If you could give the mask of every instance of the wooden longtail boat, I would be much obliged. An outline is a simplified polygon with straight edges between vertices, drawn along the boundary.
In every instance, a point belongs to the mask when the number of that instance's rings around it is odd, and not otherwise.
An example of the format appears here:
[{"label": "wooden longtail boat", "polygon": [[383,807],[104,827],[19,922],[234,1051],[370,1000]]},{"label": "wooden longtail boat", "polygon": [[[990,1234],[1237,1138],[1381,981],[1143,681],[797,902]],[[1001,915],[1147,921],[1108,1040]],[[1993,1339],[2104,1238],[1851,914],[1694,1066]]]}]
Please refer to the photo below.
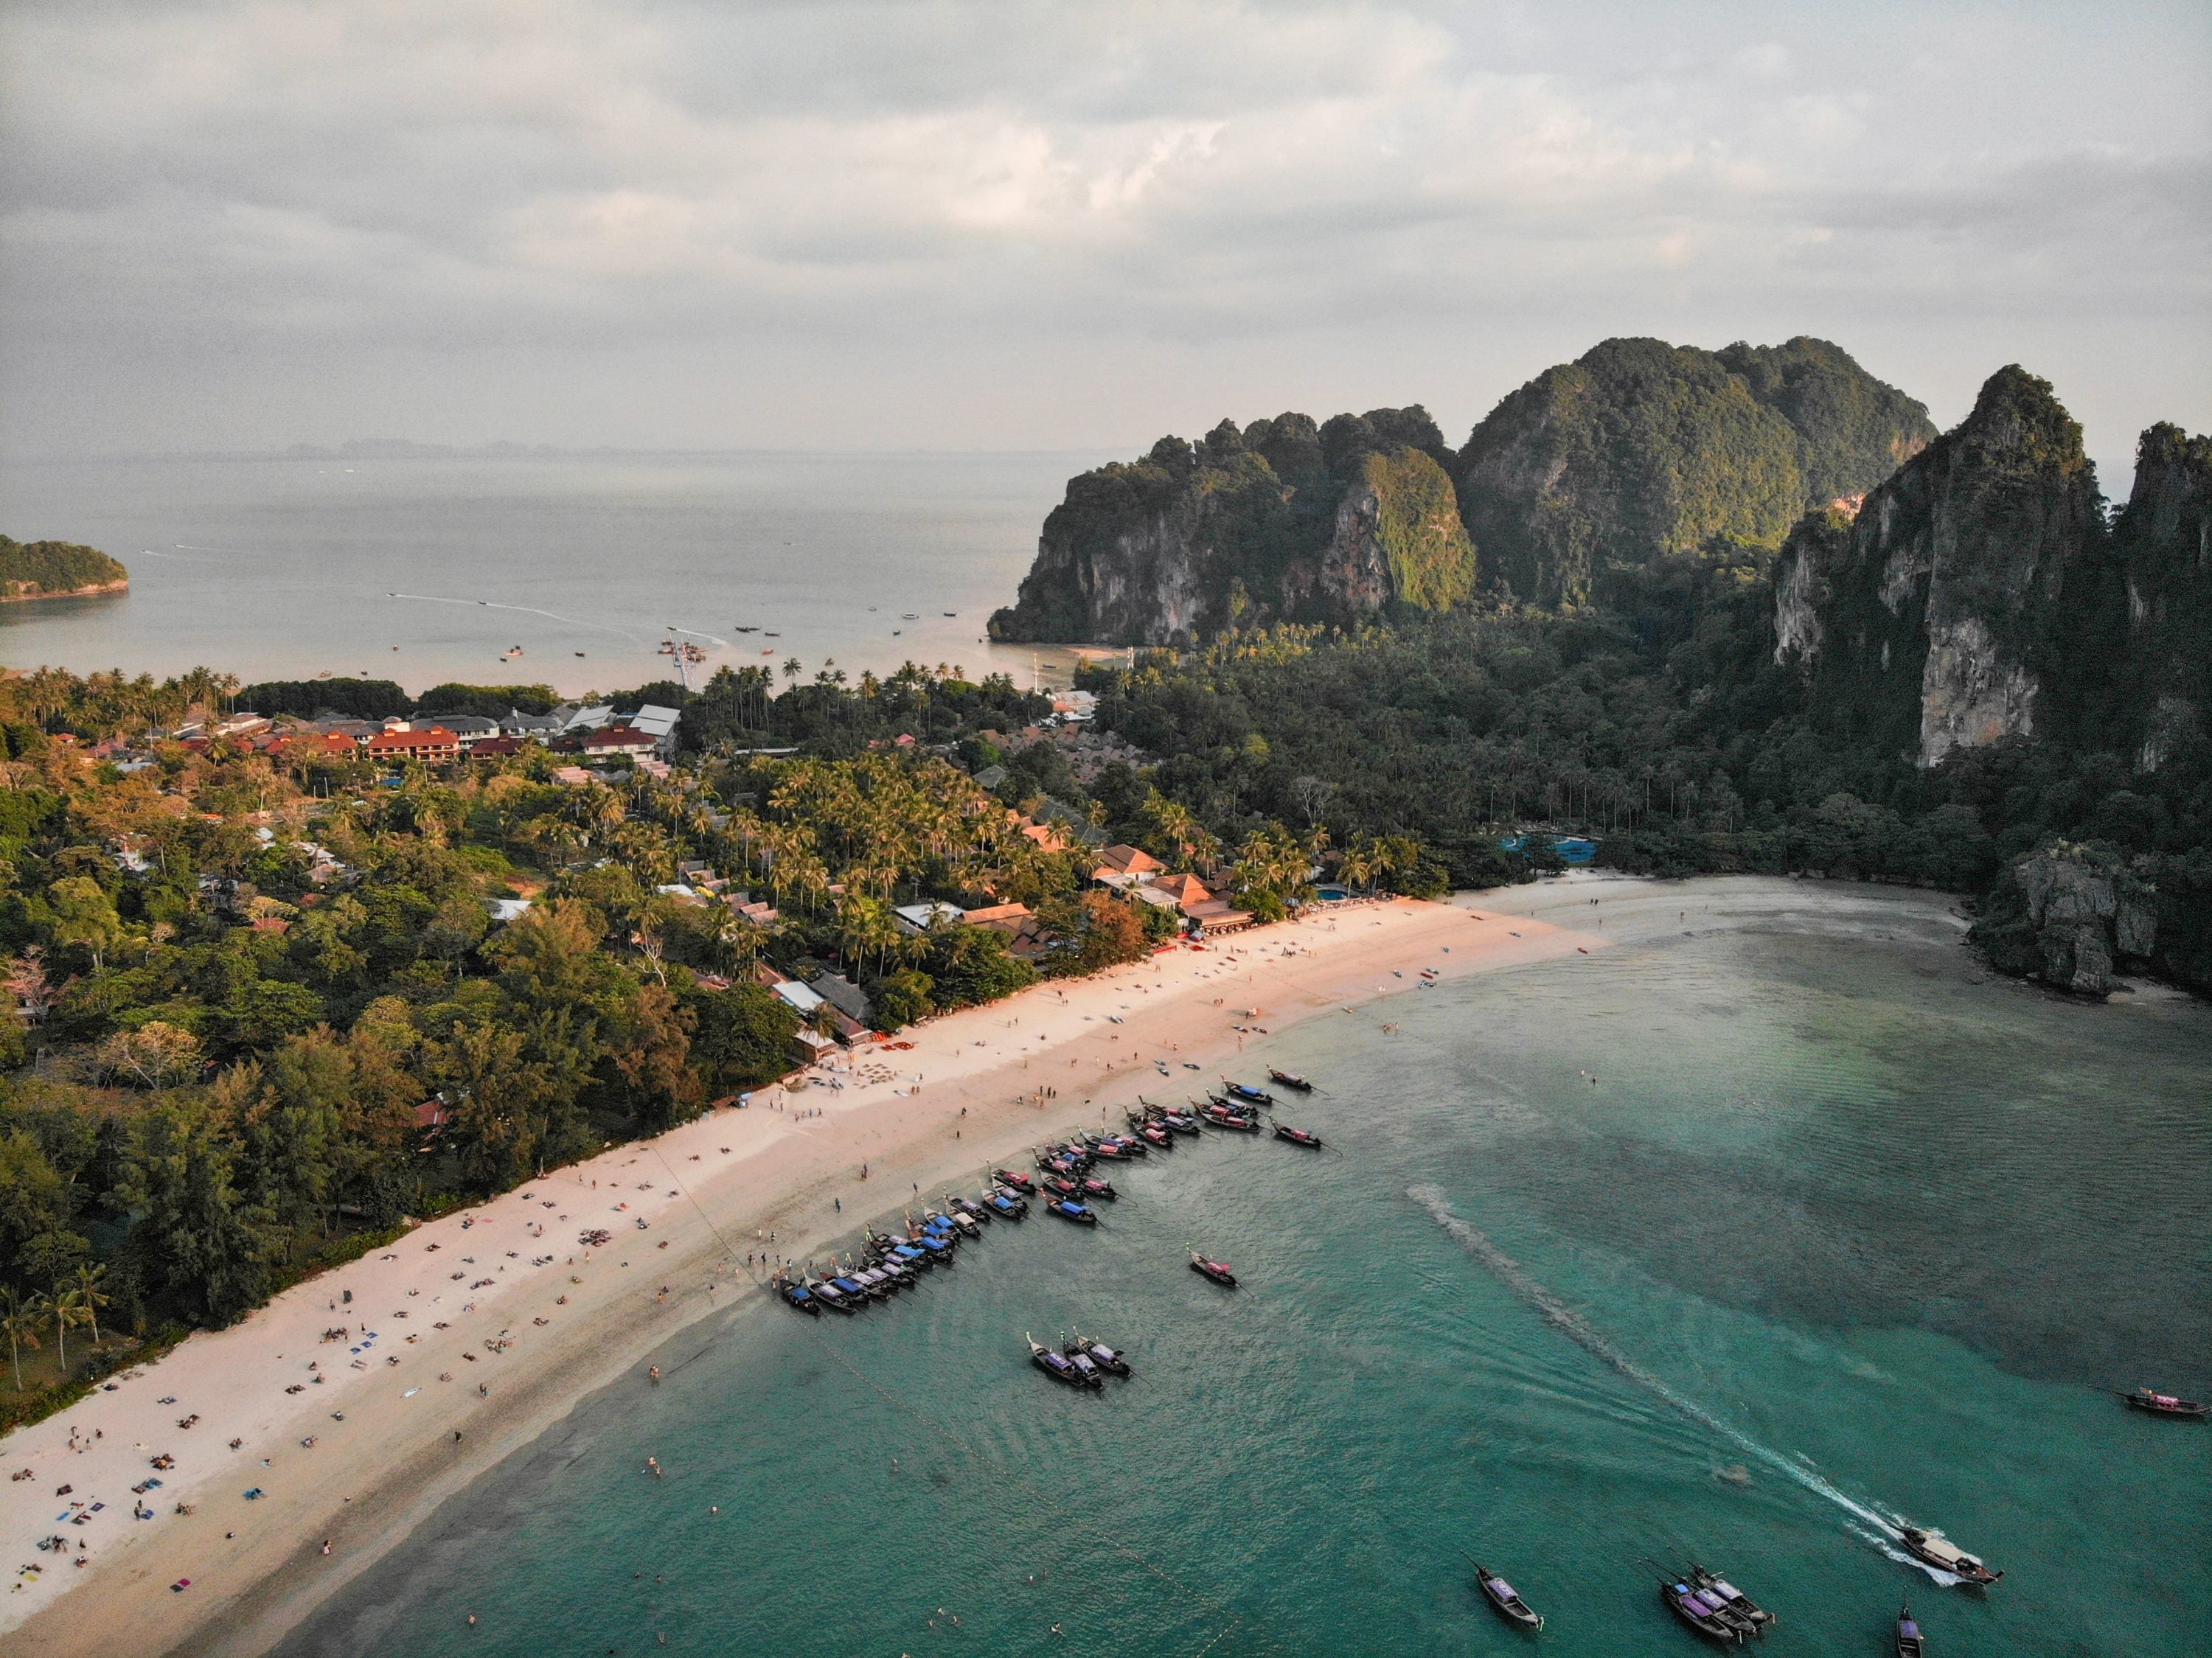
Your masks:
[{"label": "wooden longtail boat", "polygon": [[1740,1644],[1744,1640],[1744,1630],[1723,1616],[1720,1604],[1681,1580],[1662,1578],[1658,1585],[1660,1598],[1676,1616],[1701,1636],[1716,1642]]},{"label": "wooden longtail boat", "polygon": [[2131,1407],[2154,1414],[2185,1419],[2202,1419],[2207,1416],[2209,1408],[2206,1404],[2185,1400],[2147,1388],[2140,1388],[2118,1395]]},{"label": "wooden longtail boat", "polygon": [[1918,1560],[1959,1577],[1962,1582],[1978,1587],[1992,1584],[2005,1574],[1990,1570],[1981,1559],[1960,1549],[1937,1531],[1910,1527],[1902,1528],[1899,1535],[1903,1546]]},{"label": "wooden longtail boat", "polygon": [[1237,1287],[1238,1280],[1228,1264],[1206,1259],[1194,1251],[1191,1257],[1191,1269],[1226,1287]]},{"label": "wooden longtail boat", "polygon": [[1072,1387],[1081,1388],[1103,1385],[1095,1378],[1086,1378],[1071,1359],[1035,1341],[1032,1337],[1028,1343],[1033,1364],[1053,1379]]},{"label": "wooden longtail boat", "polygon": [[1085,1339],[1079,1331],[1064,1348],[1071,1356],[1079,1351],[1087,1355],[1103,1370],[1109,1374],[1126,1378],[1133,1374],[1124,1355],[1104,1343]]},{"label": "wooden longtail boat", "polygon": [[1895,1652],[1898,1658],[1924,1658],[1923,1640],[1917,1625],[1911,1614],[1909,1603],[1902,1604],[1896,1620],[1895,1635]]},{"label": "wooden longtail boat", "polygon": [[1712,1571],[1692,1561],[1688,1565],[1689,1582],[1710,1595],[1718,1595],[1725,1603],[1725,1609],[1750,1625],[1753,1632],[1762,1636],[1778,1621],[1775,1615],[1757,1605],[1740,1590]]},{"label": "wooden longtail boat", "polygon": [[1477,1587],[1495,1610],[1516,1625],[1532,1633],[1541,1631],[1545,1619],[1534,1612],[1506,1580],[1488,1570],[1470,1556],[1469,1560],[1474,1568]]}]

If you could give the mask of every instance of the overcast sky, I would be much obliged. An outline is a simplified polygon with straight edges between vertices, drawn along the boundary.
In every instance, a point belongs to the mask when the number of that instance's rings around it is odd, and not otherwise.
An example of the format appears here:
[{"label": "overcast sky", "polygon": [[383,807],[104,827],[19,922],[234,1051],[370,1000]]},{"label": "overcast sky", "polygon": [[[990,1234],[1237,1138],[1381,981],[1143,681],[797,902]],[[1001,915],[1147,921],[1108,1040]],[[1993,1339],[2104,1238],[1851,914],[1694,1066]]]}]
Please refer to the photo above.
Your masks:
[{"label": "overcast sky", "polygon": [[1955,422],[1989,371],[2015,360],[2054,380],[2110,477],[2151,419],[2212,423],[2212,6],[2180,3],[1459,4],[975,3],[606,0],[9,2],[0,18],[0,447],[11,454],[254,447],[369,436],[649,446],[1121,447],[1262,414],[1425,401],[1455,442],[1504,392],[1611,333],[1707,344],[1822,334]]}]

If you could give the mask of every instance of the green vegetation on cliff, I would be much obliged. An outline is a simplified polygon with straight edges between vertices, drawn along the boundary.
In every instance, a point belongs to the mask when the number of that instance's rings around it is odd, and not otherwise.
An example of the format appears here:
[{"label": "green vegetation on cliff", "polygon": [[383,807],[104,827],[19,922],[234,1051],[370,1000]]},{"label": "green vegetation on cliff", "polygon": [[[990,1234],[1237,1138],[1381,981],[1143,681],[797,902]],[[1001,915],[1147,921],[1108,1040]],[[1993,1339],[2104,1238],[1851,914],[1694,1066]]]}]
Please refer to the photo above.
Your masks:
[{"label": "green vegetation on cliff", "polygon": [[129,582],[127,568],[117,560],[88,546],[52,540],[23,544],[0,535],[0,601],[65,596],[78,592],[111,588]]},{"label": "green vegetation on cliff", "polygon": [[[1742,546],[1772,550],[1805,510],[1869,490],[1935,435],[1923,407],[1826,342],[1801,337],[1778,346],[1731,345],[1717,353],[1640,337],[1607,340],[1574,362],[1554,367],[1504,398],[1454,454],[1420,406],[1334,416],[1322,425],[1292,412],[1239,428],[1224,421],[1197,445],[1166,437],[1139,461],[1114,464],[1074,479],[1047,523],[1015,604],[992,617],[994,637],[1194,647],[1223,629],[1285,621],[1354,623],[1402,605],[1430,609],[1462,604],[1480,589],[1549,609],[1589,604],[1654,562],[1711,551],[1725,562]],[[1446,534],[1436,511],[1449,489],[1468,539]],[[1436,463],[1436,477],[1407,459],[1409,454]]]},{"label": "green vegetation on cliff", "polygon": [[[992,616],[991,635],[1004,640],[1188,645],[1224,629],[1287,618],[1350,621],[1390,598],[1424,605],[1473,586],[1448,563],[1458,556],[1456,538],[1439,532],[1431,509],[1452,491],[1441,432],[1419,406],[1335,416],[1322,425],[1293,411],[1240,428],[1225,419],[1198,443],[1164,436],[1139,461],[1110,464],[1070,480],[1064,500],[1045,520],[1036,561],[1021,584],[1015,604]],[[1389,569],[1407,574],[1420,594],[1360,592],[1357,572],[1331,546],[1347,494],[1380,478],[1394,499]]]},{"label": "green vegetation on cliff", "polygon": [[1419,610],[1448,610],[1468,601],[1475,591],[1476,556],[1456,509],[1455,495],[1448,473],[1420,449],[1402,448],[1389,453],[1371,452],[1362,462],[1361,480],[1376,502],[1376,537],[1387,560],[1391,595],[1397,602]]},{"label": "green vegetation on cliff", "polygon": [[1735,344],[1717,354],[1648,338],[1606,340],[1574,362],[1554,367],[1507,397],[1474,430],[1457,457],[1459,497],[1486,578],[1523,601],[1551,607],[1590,603],[1613,574],[1720,541],[1774,547],[1808,507],[1870,489],[1935,434],[1923,406],[1868,375],[1838,347],[1803,337],[1771,349]]}]

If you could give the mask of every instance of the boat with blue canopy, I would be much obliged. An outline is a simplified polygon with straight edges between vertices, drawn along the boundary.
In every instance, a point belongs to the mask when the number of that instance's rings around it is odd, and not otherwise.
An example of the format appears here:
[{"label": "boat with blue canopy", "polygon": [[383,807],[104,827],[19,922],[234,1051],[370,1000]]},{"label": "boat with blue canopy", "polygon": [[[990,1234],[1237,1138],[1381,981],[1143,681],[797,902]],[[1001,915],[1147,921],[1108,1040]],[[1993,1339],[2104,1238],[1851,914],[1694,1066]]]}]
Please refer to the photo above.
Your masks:
[{"label": "boat with blue canopy", "polygon": [[1901,1607],[1895,1624],[1895,1658],[1924,1658],[1923,1637],[1906,1601]]},{"label": "boat with blue canopy", "polygon": [[1477,1586],[1492,1608],[1517,1626],[1532,1633],[1541,1631],[1544,1625],[1544,1619],[1532,1610],[1508,1582],[1469,1556],[1469,1560],[1474,1568]]}]

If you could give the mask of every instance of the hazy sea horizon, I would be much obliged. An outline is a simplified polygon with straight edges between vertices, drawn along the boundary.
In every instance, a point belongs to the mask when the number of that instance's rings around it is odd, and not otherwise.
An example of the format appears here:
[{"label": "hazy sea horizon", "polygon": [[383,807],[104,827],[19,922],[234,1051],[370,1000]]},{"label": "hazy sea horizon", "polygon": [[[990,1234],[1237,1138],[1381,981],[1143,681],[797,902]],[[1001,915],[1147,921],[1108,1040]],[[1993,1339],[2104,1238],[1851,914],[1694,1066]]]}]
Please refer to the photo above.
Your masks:
[{"label": "hazy sea horizon", "polygon": [[803,662],[809,677],[830,659],[853,677],[915,661],[1065,683],[1069,653],[990,645],[982,637],[988,612],[1011,601],[1067,477],[1108,458],[1097,452],[775,452],[746,451],[13,460],[0,467],[0,529],[21,540],[64,539],[100,547],[131,568],[131,591],[120,596],[0,605],[0,665],[173,674],[200,664],[252,681],[316,677],[389,678],[417,693],[437,683],[548,683],[562,695],[629,688],[675,673],[662,639],[700,646],[694,684],[719,667]]}]

